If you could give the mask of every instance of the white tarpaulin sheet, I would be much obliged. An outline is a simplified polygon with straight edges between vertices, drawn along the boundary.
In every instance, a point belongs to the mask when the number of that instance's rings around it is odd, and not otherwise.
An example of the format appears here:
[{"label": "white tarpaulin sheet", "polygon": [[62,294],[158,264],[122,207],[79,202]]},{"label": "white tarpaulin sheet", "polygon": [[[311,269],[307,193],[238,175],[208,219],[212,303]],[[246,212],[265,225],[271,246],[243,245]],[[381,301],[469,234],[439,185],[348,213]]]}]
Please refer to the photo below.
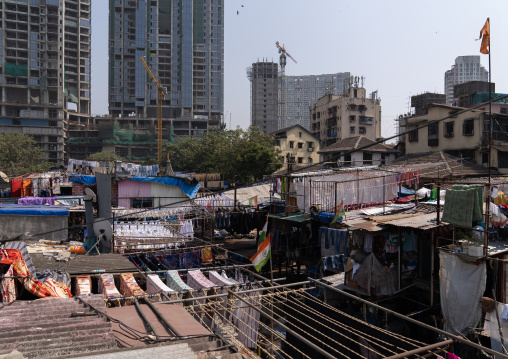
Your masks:
[{"label": "white tarpaulin sheet", "polygon": [[293,188],[297,193],[298,208],[302,211],[308,212],[311,206],[316,205],[321,205],[322,210],[333,210],[334,207],[342,202],[345,206],[354,204],[369,203],[378,203],[391,200],[397,197],[398,184],[395,175],[391,176],[385,176],[386,172],[362,171],[350,173],[337,173],[332,175],[318,176],[300,179],[297,178],[292,184]]},{"label": "white tarpaulin sheet", "polygon": [[463,261],[458,255],[440,251],[440,299],[443,315],[445,319],[444,330],[454,334],[465,334],[473,328],[476,328],[479,323],[482,314],[481,307],[481,298],[485,290],[487,277],[486,270],[486,265],[484,261],[479,264]]}]

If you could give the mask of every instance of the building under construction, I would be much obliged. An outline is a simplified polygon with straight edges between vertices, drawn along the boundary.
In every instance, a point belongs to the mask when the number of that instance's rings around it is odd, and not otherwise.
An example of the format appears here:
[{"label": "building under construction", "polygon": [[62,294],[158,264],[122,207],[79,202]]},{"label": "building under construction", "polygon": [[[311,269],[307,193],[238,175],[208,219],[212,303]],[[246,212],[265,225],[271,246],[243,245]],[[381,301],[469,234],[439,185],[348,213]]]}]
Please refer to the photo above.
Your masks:
[{"label": "building under construction", "polygon": [[414,115],[425,115],[427,108],[430,104],[446,104],[446,95],[442,94],[426,92],[422,94],[413,96],[411,98],[411,107],[414,107],[415,111]]},{"label": "building under construction", "polygon": [[265,59],[252,64],[247,70],[247,75],[251,83],[251,125],[259,127],[264,133],[270,133],[278,129],[278,64],[274,62],[269,62]]}]

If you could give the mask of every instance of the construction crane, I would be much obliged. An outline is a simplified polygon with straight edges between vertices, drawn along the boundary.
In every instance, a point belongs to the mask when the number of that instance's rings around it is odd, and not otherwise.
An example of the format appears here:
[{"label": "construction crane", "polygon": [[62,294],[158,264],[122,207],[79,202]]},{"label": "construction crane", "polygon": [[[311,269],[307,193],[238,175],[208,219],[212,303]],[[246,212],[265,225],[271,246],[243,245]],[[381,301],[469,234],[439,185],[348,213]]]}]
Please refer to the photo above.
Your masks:
[{"label": "construction crane", "polygon": [[281,77],[281,99],[280,103],[281,107],[280,112],[281,120],[280,127],[286,127],[282,125],[285,123],[285,85],[286,87],[285,77],[286,56],[292,59],[296,64],[297,62],[289,53],[284,47],[284,45],[281,46],[277,40],[276,45],[280,54]]},{"label": "construction crane", "polygon": [[162,103],[165,98],[166,93],[164,89],[161,85],[159,80],[156,79],[146,62],[143,56],[140,59],[151,78],[153,82],[157,88],[157,106],[158,110],[157,115],[157,157],[159,165],[161,165],[162,155]]}]

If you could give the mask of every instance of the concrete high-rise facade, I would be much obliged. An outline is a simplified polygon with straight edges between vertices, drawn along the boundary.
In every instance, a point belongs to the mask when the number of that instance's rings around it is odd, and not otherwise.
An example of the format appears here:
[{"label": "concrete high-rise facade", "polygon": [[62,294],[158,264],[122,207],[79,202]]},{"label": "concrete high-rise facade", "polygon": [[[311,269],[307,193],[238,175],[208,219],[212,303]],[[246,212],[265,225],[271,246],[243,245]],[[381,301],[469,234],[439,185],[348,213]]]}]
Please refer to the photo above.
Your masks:
[{"label": "concrete high-rise facade", "polygon": [[109,113],[116,116],[132,116],[143,117],[147,119],[157,117],[157,90],[140,60],[143,56],[152,72],[166,90],[166,96],[162,108],[163,125],[165,132],[172,124],[176,135],[198,135],[211,128],[220,126],[223,112],[224,92],[223,80],[224,50],[224,0],[156,0],[116,1],[110,0],[110,20],[109,38],[110,42],[109,65]]},{"label": "concrete high-rise facade", "polygon": [[297,124],[299,124],[310,131],[310,107],[314,105],[318,99],[322,97],[326,94],[339,95],[343,94],[345,81],[351,77],[349,72],[342,73],[315,75],[293,76],[286,76],[285,83],[286,88],[285,95],[285,118],[280,120],[279,129]]},{"label": "concrete high-rise facade", "polygon": [[269,62],[264,60],[260,62],[253,63],[251,67],[247,69],[247,75],[251,82],[251,125],[259,127],[263,132],[268,133],[275,132],[278,128],[278,123],[279,119],[278,110],[279,106],[278,101],[278,88],[279,84],[278,73],[278,64],[274,62]]},{"label": "concrete high-rise facade", "polygon": [[0,0],[0,12],[3,23],[0,35],[0,66],[2,70],[0,77],[0,133],[24,133],[32,136],[46,153],[49,161],[60,165],[64,164],[66,132],[69,126],[81,122],[81,118],[88,118],[90,113],[91,7],[90,0],[48,0],[16,1]]},{"label": "concrete high-rise facade", "polygon": [[[279,76],[277,63],[263,60],[252,64],[247,70],[247,75],[251,82],[251,125],[257,126],[267,133],[298,124],[310,131],[310,107],[314,105],[318,99],[326,94],[341,95],[344,91],[344,84],[351,77],[349,72],[331,74],[292,76],[286,76],[284,80]],[[285,100],[281,99],[281,86],[285,86]],[[284,118],[281,118],[280,108],[284,102]]]},{"label": "concrete high-rise facade", "polygon": [[452,105],[454,102],[454,85],[472,81],[488,81],[488,71],[480,64],[480,55],[472,55],[470,56],[460,56],[455,59],[455,65],[453,65],[451,69],[445,72],[444,81],[446,100],[446,104]]}]

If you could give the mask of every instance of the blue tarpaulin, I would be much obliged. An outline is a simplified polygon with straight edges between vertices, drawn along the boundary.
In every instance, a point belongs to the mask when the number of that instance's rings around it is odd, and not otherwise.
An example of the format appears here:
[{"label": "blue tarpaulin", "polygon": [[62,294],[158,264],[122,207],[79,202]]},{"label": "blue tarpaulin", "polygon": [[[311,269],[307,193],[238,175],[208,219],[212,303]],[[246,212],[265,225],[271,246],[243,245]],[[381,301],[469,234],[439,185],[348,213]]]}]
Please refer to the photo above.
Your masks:
[{"label": "blue tarpaulin", "polygon": [[87,185],[94,185],[96,184],[96,180],[95,176],[85,175],[72,175],[69,179],[70,182],[73,182],[78,184]]},{"label": "blue tarpaulin", "polygon": [[188,197],[193,198],[195,197],[200,187],[199,183],[194,184],[190,184],[186,183],[183,179],[172,177],[131,177],[128,179],[143,182],[153,182],[160,183],[165,185],[174,186],[178,186]]},{"label": "blue tarpaulin", "polygon": [[404,197],[405,197],[416,194],[415,193],[415,191],[410,189],[408,189],[402,186],[399,194],[399,198]]},{"label": "blue tarpaulin", "polygon": [[11,205],[10,205],[0,205],[0,215],[12,215],[35,216],[68,216],[69,212],[67,208],[44,206],[45,205],[37,206]]},{"label": "blue tarpaulin", "polygon": [[[336,214],[332,212],[321,212],[317,213],[311,213],[312,219],[325,223],[331,223],[335,217]],[[343,217],[341,215],[335,223],[342,222]]]}]

